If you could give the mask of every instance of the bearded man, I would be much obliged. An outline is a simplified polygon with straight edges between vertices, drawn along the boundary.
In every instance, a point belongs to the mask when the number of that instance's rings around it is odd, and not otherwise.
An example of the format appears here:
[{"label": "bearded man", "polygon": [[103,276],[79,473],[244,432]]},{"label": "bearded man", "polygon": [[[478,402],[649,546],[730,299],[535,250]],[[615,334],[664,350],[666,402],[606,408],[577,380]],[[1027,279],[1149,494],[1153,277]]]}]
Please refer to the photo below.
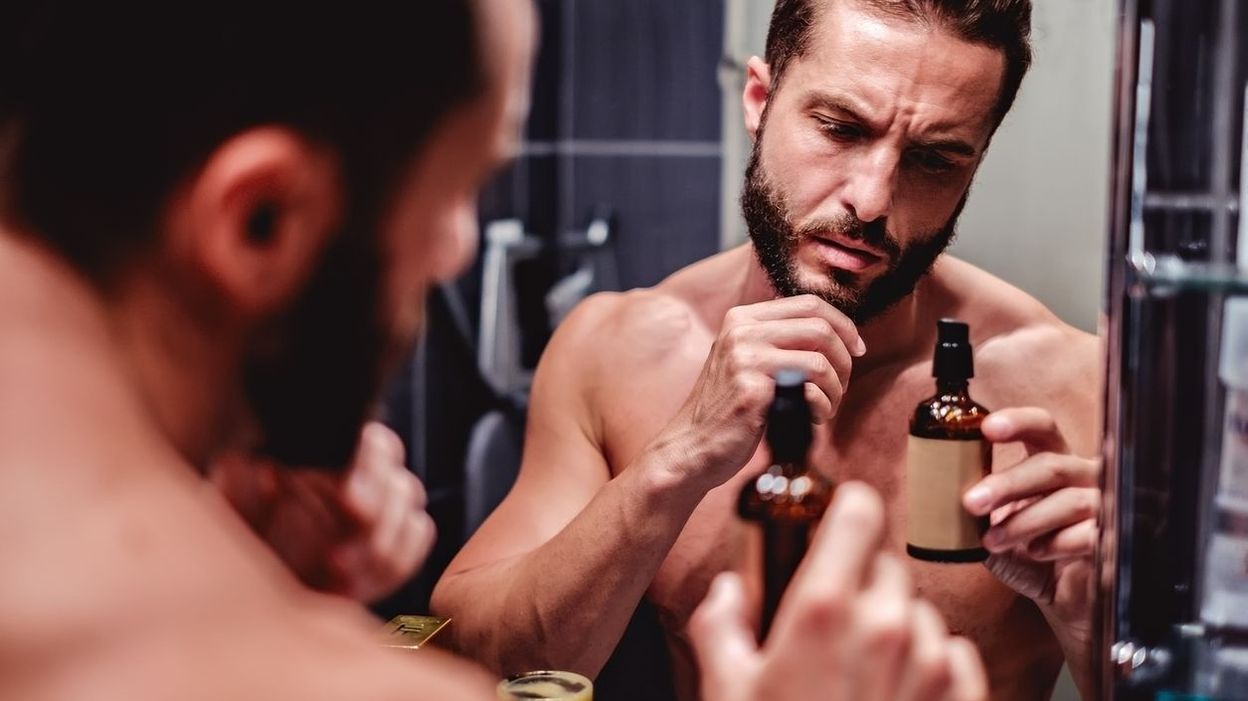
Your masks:
[{"label": "bearded man", "polygon": [[1090,575],[1096,528],[1099,345],[1094,337],[1067,326],[1035,299],[974,266],[944,254],[991,137],[1011,105],[1030,62],[1030,2],[1020,0],[779,0],[772,18],[765,58],[749,61],[743,117],[755,143],[742,201],[752,241],[680,270],[652,289],[594,296],[558,329],[535,376],[523,464],[516,486],[451,565],[434,594],[434,609],[454,617],[459,648],[500,669],[524,668],[538,661],[593,674],[605,663],[643,596],[657,607],[667,632],[681,696],[690,698],[697,683],[687,638],[687,620],[718,572],[737,571],[747,579],[756,613],[761,589],[760,542],[734,515],[739,488],[768,465],[760,442],[776,370],[792,366],[808,373],[807,395],[818,423],[810,463],[832,481],[862,480],[878,489],[886,502],[890,550],[905,552],[905,437],[914,406],[933,391],[931,360],[938,318],[954,317],[969,323],[976,354],[975,398],[996,411],[982,426],[994,447],[995,472],[964,494],[964,507],[974,515],[992,515],[987,565],[908,562],[909,575],[955,631],[975,641],[986,662],[994,699],[1047,699],[1064,658],[1086,695],[1092,690]]}]

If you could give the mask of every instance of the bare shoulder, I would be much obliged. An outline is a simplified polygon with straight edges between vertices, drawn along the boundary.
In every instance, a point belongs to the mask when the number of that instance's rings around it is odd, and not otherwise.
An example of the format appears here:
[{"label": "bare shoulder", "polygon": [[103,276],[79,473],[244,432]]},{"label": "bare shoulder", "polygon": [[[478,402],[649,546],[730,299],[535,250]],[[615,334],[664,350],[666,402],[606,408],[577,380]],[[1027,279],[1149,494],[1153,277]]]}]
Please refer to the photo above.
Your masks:
[{"label": "bare shoulder", "polygon": [[741,276],[748,267],[749,247],[738,247],[691,264],[673,273],[656,285],[620,293],[599,293],[583,301],[564,322],[555,335],[559,341],[587,347],[598,347],[605,353],[635,354],[642,359],[668,352],[687,341],[691,333],[717,329],[724,312],[731,306],[730,293],[735,287],[727,283],[735,276]]},{"label": "bare shoulder", "polygon": [[96,650],[75,656],[69,649],[58,662],[42,665],[26,679],[16,678],[0,684],[0,698],[47,699],[132,699],[136,701],[162,701],[166,699],[233,699],[239,701],[262,701],[274,699],[401,701],[412,698],[492,699],[492,678],[481,669],[439,651],[425,650],[414,653],[383,648],[373,631],[380,625],[361,611],[346,611],[346,605],[313,600],[311,594],[269,604],[262,609],[246,604],[197,609],[201,601],[189,600],[182,615],[138,624],[135,630],[101,642]]},{"label": "bare shoulder", "polygon": [[141,489],[124,485],[107,499],[70,509],[64,529],[45,528],[25,546],[39,545],[31,567],[3,570],[0,587],[12,605],[0,613],[0,668],[1,699],[252,699],[402,699],[416,697],[490,699],[490,677],[472,665],[437,654],[404,659],[378,645],[380,623],[352,602],[312,592],[300,585],[212,492],[190,479]]},{"label": "bare shoulder", "polygon": [[558,328],[551,343],[550,352],[590,352],[586,360],[609,358],[613,363],[634,358],[643,360],[654,354],[665,352],[683,340],[695,323],[693,309],[687,301],[659,287],[641,288],[625,292],[598,293],[584,300]]},{"label": "bare shoulder", "polygon": [[971,322],[976,362],[976,381],[984,401],[995,408],[1011,406],[1040,406],[1054,411],[1060,422],[1081,434],[1080,443],[1094,440],[1102,397],[1103,354],[1101,341],[1097,336],[1067,324],[1035,298],[1004,281],[965,262],[950,259],[942,262],[942,274],[958,277],[960,291],[954,313]]},{"label": "bare shoulder", "polygon": [[698,333],[706,334],[717,330],[724,313],[733,305],[732,292],[738,288],[730,282],[747,272],[752,254],[747,246],[742,246],[693,263],[673,273],[653,287],[636,289],[621,293],[601,293],[590,297],[577,308],[561,326],[558,334],[581,339],[612,348],[602,348],[605,353],[624,353],[623,360],[633,359],[646,361],[684,346]]},{"label": "bare shoulder", "polygon": [[[994,370],[1026,373],[1047,381],[1075,381],[1100,372],[1101,356],[1099,339],[1094,335],[1067,324],[1037,299],[1005,281],[971,264],[946,256],[935,272],[936,284],[945,288],[936,292],[943,297],[941,313],[950,313],[971,323],[972,338],[975,343],[977,363]],[[943,280],[956,280],[956,284],[945,285]]]},{"label": "bare shoulder", "polygon": [[543,357],[541,374],[557,374],[583,386],[606,387],[623,378],[653,377],[660,374],[674,357],[690,351],[709,332],[704,307],[691,278],[697,275],[700,262],[674,274],[654,287],[594,294],[580,303],[557,329]]},{"label": "bare shoulder", "polygon": [[[136,684],[132,691],[112,698],[151,699],[235,699],[243,701],[278,699],[401,701],[414,698],[492,699],[493,680],[485,671],[465,661],[432,649],[411,652],[381,647],[380,624],[356,604],[306,591],[289,593],[282,602],[269,602],[262,608],[243,603],[193,613],[174,625],[156,628],[101,672],[99,678],[110,684]],[[156,669],[174,670],[178,673],[154,676],[143,671],[153,668],[152,660],[167,660]],[[182,641],[191,623],[194,641]],[[134,669],[135,675],[118,674],[123,669]]]},{"label": "bare shoulder", "polygon": [[[254,647],[254,654],[275,658],[273,665],[281,671],[270,669],[267,681],[273,693],[267,695],[246,690],[241,695],[223,695],[218,698],[302,698],[332,700],[350,698],[400,701],[415,698],[493,699],[494,679],[480,667],[433,648],[427,648],[416,652],[386,649],[380,646],[379,623],[355,604],[306,591],[301,596],[291,598],[283,610],[273,611],[265,625],[272,630],[268,653],[259,645]],[[239,656],[241,664],[247,664],[245,657]]]},{"label": "bare shoulder", "polygon": [[613,435],[608,428],[615,412],[628,405],[631,397],[650,395],[649,384],[664,381],[674,355],[679,354],[695,323],[693,312],[681,299],[656,288],[618,293],[599,293],[583,301],[557,329],[539,364],[532,389],[530,420],[563,422],[571,418],[591,441],[604,450]]},{"label": "bare shoulder", "polygon": [[1034,320],[979,342],[976,351],[977,373],[985,377],[1008,378],[1008,382],[993,380],[994,393],[1016,406],[1026,398],[1044,398],[1058,405],[1073,400],[1082,405],[1099,403],[1101,396],[1102,356],[1100,340],[1095,336],[1070,326],[1055,318],[1051,320]]},{"label": "bare shoulder", "polygon": [[571,415],[582,432],[606,454],[610,444],[620,442],[619,426],[633,426],[639,418],[682,399],[704,361],[708,348],[728,306],[729,275],[741,274],[740,257],[750,251],[736,249],[690,264],[652,287],[596,294],[583,301],[560,325],[543,355],[534,380],[530,420],[565,423]]}]

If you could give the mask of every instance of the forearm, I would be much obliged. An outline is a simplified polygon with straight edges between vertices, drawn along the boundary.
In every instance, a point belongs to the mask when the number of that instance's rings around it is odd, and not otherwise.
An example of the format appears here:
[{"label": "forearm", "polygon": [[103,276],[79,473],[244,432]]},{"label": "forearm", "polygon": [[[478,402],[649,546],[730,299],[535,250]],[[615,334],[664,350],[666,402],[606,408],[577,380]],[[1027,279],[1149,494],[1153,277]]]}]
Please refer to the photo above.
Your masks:
[{"label": "forearm", "polygon": [[1082,698],[1087,699],[1098,698],[1099,688],[1096,673],[1096,662],[1091,640],[1091,620],[1085,625],[1073,625],[1058,618],[1050,611],[1043,611],[1062,651],[1064,658]]},{"label": "forearm", "polygon": [[706,488],[675,477],[670,467],[684,456],[663,447],[644,453],[634,464],[606,485],[562,531],[535,550],[506,560],[447,576],[439,585],[434,600],[435,611],[455,617],[452,640],[461,651],[504,674],[540,668],[564,669],[596,676],[620,639],[635,609]]},{"label": "forearm", "polygon": [[1081,697],[1085,699],[1093,699],[1099,696],[1099,687],[1092,652],[1089,646],[1081,645],[1076,649],[1063,645],[1063,651],[1073,679],[1079,691]]}]

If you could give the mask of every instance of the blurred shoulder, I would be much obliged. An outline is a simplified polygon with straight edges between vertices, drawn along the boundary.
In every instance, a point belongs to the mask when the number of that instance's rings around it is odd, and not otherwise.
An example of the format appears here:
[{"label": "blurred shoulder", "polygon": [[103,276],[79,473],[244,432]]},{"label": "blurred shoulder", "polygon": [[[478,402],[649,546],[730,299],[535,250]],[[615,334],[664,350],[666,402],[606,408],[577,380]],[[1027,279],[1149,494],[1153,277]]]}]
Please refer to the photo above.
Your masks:
[{"label": "blurred shoulder", "polygon": [[490,699],[493,680],[483,671],[461,660],[424,650],[408,659],[379,645],[381,623],[352,601],[314,592],[299,584],[209,488],[190,479],[158,489],[123,488],[106,503],[84,508],[69,516],[80,531],[77,546],[56,534],[47,537],[36,563],[42,577],[0,576],[0,588],[15,605],[0,613],[0,628],[13,635],[0,636],[0,699],[132,699],[136,701],[219,699],[368,699],[400,701],[407,698]]},{"label": "blurred shoulder", "polygon": [[975,350],[976,386],[983,389],[978,395],[991,407],[998,409],[1015,406],[1039,406],[1050,410],[1068,430],[1079,435],[1079,445],[1091,446],[1099,427],[1103,388],[1104,360],[1103,345],[1098,336],[1068,324],[1032,296],[987,272],[961,261],[951,259],[943,262],[941,274],[958,281],[950,312],[970,323]]}]

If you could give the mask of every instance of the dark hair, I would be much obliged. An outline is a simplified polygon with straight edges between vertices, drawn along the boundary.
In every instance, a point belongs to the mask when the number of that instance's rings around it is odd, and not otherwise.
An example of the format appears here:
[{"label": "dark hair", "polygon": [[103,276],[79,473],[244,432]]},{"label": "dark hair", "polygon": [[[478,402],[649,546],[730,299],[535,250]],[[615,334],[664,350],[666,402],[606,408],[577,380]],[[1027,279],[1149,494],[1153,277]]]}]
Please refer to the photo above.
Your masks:
[{"label": "dark hair", "polygon": [[0,14],[0,136],[6,136],[3,184],[9,215],[98,282],[106,280],[129,254],[153,241],[168,196],[225,139],[248,128],[270,124],[287,126],[337,152],[350,206],[383,205],[396,175],[448,111],[469,99],[483,84],[472,0],[314,2],[285,0],[62,0],[8,0]]},{"label": "dark hair", "polygon": [[768,31],[765,54],[776,87],[793,60],[803,54],[808,47],[814,28],[819,3],[852,1],[860,3],[873,11],[906,20],[930,23],[944,28],[963,40],[1001,50],[1007,62],[996,111],[996,121],[1000,122],[1012,106],[1023,78],[1030,66],[1032,53],[1030,44],[1031,0],[777,0]]}]

